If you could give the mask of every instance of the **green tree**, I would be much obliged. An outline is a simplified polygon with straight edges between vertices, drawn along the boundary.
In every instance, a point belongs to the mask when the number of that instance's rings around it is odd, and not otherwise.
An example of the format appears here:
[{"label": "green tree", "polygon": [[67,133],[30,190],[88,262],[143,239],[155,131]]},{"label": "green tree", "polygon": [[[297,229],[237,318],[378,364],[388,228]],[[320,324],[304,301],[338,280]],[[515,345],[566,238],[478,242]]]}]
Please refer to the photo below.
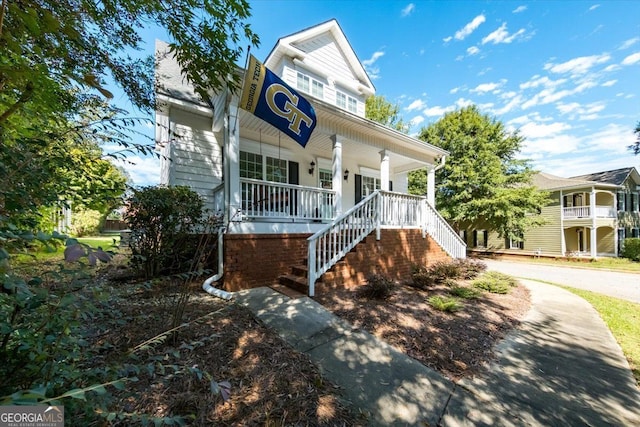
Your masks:
[{"label": "green tree", "polygon": [[640,154],[640,121],[639,121],[636,126],[634,132],[636,135],[636,141],[631,145],[628,148],[633,151],[635,155],[636,155]]},{"label": "green tree", "polygon": [[511,133],[506,131],[502,123],[480,112],[476,106],[470,106],[447,114],[438,121],[421,130],[420,139],[451,152],[446,165],[436,173],[437,177],[436,205],[443,216],[457,230],[468,224],[483,220],[501,236],[518,240],[527,229],[542,224],[541,216],[535,214],[548,203],[548,194],[535,189],[530,180],[534,172],[528,161],[516,158],[525,139],[516,131]]},{"label": "green tree", "polygon": [[408,126],[403,120],[399,114],[399,105],[390,103],[383,95],[372,95],[366,99],[365,110],[365,117],[369,119],[404,133],[408,133]]}]

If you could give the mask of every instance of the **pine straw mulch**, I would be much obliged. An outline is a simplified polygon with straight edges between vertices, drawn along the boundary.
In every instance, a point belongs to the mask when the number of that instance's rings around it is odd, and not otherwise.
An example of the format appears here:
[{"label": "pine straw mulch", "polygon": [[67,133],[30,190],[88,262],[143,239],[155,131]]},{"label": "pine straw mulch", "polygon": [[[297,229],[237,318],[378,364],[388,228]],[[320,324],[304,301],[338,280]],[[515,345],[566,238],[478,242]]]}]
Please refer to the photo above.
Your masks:
[{"label": "pine straw mulch", "polygon": [[[237,304],[218,299],[198,290],[200,284],[195,284],[183,320],[188,325],[179,329],[175,341],[171,337],[163,342],[153,342],[136,352],[137,358],[133,363],[142,368],[136,373],[138,382],[128,382],[125,391],[115,393],[115,400],[109,410],[119,413],[145,414],[151,417],[165,417],[184,416],[190,426],[244,426],[299,425],[306,426],[325,425],[338,426],[359,424],[358,419],[339,400],[339,391],[323,380],[318,370],[304,354],[297,353],[273,332],[255,320],[249,310]],[[112,349],[105,355],[106,361],[122,359],[129,364],[133,362],[121,356],[131,349],[169,329],[170,315],[176,300],[176,293],[158,288],[153,291],[141,290],[122,293],[116,302],[111,301],[120,327],[101,334],[97,344]],[[228,400],[224,399],[221,393],[213,393],[207,374],[222,387],[230,385]],[[132,419],[114,421],[108,425],[119,426],[131,425]],[[207,372],[199,378],[198,371]]]},{"label": "pine straw mulch", "polygon": [[[359,297],[356,289],[332,289],[315,298],[317,301],[343,319],[385,341],[400,351],[454,380],[480,373],[493,356],[494,346],[511,330],[517,326],[530,307],[530,292],[521,283],[506,294],[493,294],[486,292],[478,299],[461,300],[464,305],[462,310],[452,313],[435,310],[426,300],[433,295],[449,296],[447,285],[437,285],[423,291],[406,285],[397,285],[389,298],[385,300],[375,300]],[[470,285],[464,281],[460,281],[459,285]]]}]

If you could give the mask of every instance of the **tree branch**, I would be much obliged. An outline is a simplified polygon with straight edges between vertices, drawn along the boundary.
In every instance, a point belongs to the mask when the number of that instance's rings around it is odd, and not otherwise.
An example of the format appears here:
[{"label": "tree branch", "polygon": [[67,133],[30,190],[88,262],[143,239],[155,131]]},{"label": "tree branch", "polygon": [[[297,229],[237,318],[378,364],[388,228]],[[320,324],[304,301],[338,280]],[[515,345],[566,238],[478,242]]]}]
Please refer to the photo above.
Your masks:
[{"label": "tree branch", "polygon": [[9,116],[19,109],[21,105],[29,101],[34,91],[34,86],[30,81],[26,86],[24,91],[21,95],[19,99],[0,116],[0,124],[7,120]]}]

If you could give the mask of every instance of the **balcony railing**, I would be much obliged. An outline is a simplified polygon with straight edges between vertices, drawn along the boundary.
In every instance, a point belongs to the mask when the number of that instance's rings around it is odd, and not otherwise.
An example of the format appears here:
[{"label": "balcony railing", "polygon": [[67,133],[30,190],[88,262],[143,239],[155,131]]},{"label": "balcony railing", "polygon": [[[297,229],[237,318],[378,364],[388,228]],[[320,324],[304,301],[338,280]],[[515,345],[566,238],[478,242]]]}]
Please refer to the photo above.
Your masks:
[{"label": "balcony railing", "polygon": [[[567,207],[563,208],[563,217],[566,219],[574,219],[593,218],[592,214],[592,210],[590,206],[576,206],[572,207]],[[595,211],[595,218],[617,218],[617,213],[615,208],[611,206],[596,206]]]},{"label": "balcony railing", "polygon": [[335,192],[331,190],[288,184],[268,182],[252,179],[240,178],[243,217],[251,219],[266,219],[275,218],[282,220],[328,221],[334,219],[334,208]]}]

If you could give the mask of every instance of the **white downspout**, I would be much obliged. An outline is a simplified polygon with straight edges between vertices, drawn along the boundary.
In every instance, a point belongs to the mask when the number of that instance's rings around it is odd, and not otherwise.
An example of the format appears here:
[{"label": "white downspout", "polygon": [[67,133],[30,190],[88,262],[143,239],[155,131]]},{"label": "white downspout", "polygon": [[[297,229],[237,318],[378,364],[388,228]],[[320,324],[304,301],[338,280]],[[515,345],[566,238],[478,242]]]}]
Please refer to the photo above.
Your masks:
[{"label": "white downspout", "polygon": [[232,293],[213,287],[211,284],[220,280],[224,273],[223,264],[224,256],[223,252],[224,229],[221,229],[218,234],[218,272],[214,275],[205,280],[202,286],[203,290],[210,294],[223,299],[229,300],[233,297]]}]

